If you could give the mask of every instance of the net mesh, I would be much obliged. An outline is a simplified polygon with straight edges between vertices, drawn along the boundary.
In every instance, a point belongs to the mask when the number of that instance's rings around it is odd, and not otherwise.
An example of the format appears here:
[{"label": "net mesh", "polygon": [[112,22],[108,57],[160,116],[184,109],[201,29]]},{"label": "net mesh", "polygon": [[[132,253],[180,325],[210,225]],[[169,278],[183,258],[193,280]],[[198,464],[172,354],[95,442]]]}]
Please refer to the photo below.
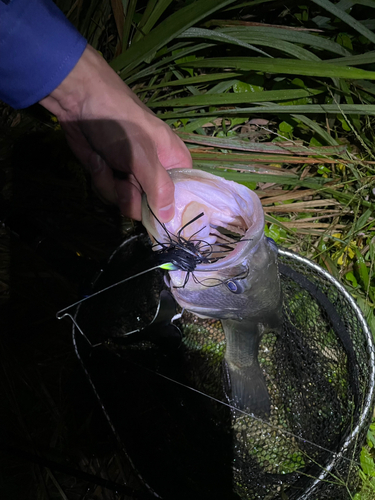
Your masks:
[{"label": "net mesh", "polygon": [[[229,407],[224,387],[225,336],[220,321],[200,318],[185,311],[177,324],[183,334],[176,344],[176,331],[158,328],[142,330],[156,315],[163,278],[162,271],[154,271],[117,287],[82,304],[75,319],[93,344],[104,343],[87,357],[86,366],[94,380],[97,363],[106,359],[114,375],[105,382],[121,386],[113,396],[104,396],[104,403],[137,469],[158,493],[167,498],[212,498],[214,494],[221,498],[246,499],[347,499],[356,486],[359,453],[371,418],[373,355],[372,342],[361,317],[349,298],[317,268],[299,260],[287,252],[279,252],[283,300],[283,328],[281,332],[267,334],[262,337],[258,359],[265,377],[271,401],[270,420],[261,420]],[[141,237],[121,246],[95,284],[96,290],[144,270],[149,250],[145,238]],[[126,414],[117,415],[120,400],[125,400]],[[136,329],[141,331],[128,336],[123,334]],[[96,380],[99,387],[103,379],[102,373]]]}]

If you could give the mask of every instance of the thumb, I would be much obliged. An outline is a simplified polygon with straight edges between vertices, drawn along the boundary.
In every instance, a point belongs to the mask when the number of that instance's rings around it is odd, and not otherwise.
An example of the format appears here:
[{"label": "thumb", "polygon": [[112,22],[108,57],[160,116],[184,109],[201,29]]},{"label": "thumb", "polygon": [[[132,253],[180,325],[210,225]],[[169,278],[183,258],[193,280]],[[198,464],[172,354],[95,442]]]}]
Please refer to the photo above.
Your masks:
[{"label": "thumb", "polygon": [[154,168],[151,175],[145,177],[145,179],[139,180],[143,190],[146,194],[149,206],[159,220],[164,223],[170,221],[173,217],[175,212],[174,193],[175,189],[174,184],[169,175],[159,162],[157,168]]}]

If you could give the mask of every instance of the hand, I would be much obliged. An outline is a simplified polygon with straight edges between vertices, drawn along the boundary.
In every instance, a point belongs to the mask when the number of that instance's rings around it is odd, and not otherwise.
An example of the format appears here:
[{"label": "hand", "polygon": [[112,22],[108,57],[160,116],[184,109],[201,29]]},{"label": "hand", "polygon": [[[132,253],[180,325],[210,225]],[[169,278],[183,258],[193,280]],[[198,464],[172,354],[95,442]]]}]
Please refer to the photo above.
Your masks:
[{"label": "hand", "polygon": [[[82,56],[73,70],[54,91],[39,103],[56,115],[66,135],[70,147],[79,159],[90,171],[95,188],[103,198],[118,205],[123,214],[137,220],[141,220],[141,193],[146,193],[150,207],[162,222],[168,222],[174,215],[174,186],[166,170],[173,168],[192,168],[192,162],[188,149],[166,124],[159,119],[145,106],[93,48],[88,45]],[[116,174],[116,170],[125,173],[120,176]]]}]

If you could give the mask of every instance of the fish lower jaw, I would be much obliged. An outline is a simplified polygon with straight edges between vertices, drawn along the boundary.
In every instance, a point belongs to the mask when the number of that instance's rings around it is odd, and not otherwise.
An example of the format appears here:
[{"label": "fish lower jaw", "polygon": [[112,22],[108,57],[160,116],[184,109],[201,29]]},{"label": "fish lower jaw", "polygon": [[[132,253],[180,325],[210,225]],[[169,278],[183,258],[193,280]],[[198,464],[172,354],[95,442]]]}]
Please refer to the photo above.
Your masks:
[{"label": "fish lower jaw", "polygon": [[192,313],[199,317],[204,319],[209,318],[217,318],[220,314],[220,309],[213,309],[208,311],[207,309],[201,308],[196,308],[192,309],[187,302],[184,306],[181,302],[179,302],[180,306],[184,308],[191,313]]},{"label": "fish lower jaw", "polygon": [[230,318],[232,317],[237,320],[243,319],[239,317],[239,313],[237,310],[229,311],[228,310],[224,312],[222,308],[213,308],[194,306],[190,303],[180,299],[178,296],[174,296],[176,300],[180,307],[195,315],[200,318],[207,319],[205,318],[224,319]]},{"label": "fish lower jaw", "polygon": [[175,299],[180,306],[180,307],[197,316],[204,319],[209,318],[216,318],[220,319],[223,314],[222,310],[219,308],[216,309],[212,308],[209,309],[204,307],[195,307],[197,306],[192,307],[192,304],[181,299],[177,296],[175,296]]}]

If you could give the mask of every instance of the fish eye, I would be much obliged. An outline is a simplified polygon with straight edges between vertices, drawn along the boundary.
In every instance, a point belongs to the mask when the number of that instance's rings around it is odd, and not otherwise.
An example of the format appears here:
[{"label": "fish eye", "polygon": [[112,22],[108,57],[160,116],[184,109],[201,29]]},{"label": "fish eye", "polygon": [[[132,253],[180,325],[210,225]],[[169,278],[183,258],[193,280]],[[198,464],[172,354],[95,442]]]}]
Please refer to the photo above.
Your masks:
[{"label": "fish eye", "polygon": [[244,288],[241,282],[236,280],[228,280],[226,283],[227,288],[233,293],[238,294],[239,294],[243,293],[244,289]]}]

